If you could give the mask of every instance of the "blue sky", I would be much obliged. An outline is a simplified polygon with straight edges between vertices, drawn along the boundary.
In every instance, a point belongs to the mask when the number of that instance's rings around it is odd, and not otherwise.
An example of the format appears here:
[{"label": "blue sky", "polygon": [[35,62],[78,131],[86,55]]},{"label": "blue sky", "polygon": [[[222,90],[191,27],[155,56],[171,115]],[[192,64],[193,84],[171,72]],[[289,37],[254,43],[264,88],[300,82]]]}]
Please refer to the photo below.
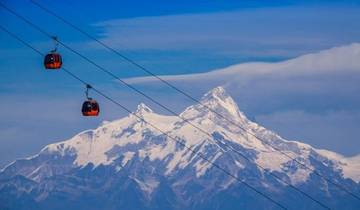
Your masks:
[{"label": "blue sky", "polygon": [[[360,42],[360,1],[171,1],[106,1],[77,1],[65,0],[61,3],[52,1],[39,1],[39,2],[125,54],[159,75],[169,75],[202,73],[236,64],[256,61],[277,62],[335,47]],[[0,167],[16,158],[34,154],[46,144],[68,138],[82,130],[95,127],[104,120],[111,120],[124,116],[125,113],[97,96],[103,108],[101,117],[94,119],[85,119],[79,115],[79,107],[84,97],[84,87],[62,72],[45,72],[42,67],[42,58],[1,31],[0,36],[0,95],[2,99],[0,126]],[[330,149],[345,155],[360,154],[357,131],[360,124],[359,96],[353,93],[359,73],[348,71],[334,74],[318,75],[304,79],[287,79],[287,89],[292,89],[292,92],[269,93],[268,100],[276,101],[265,106],[257,97],[258,87],[251,87],[246,94],[237,94],[236,86],[228,86],[228,90],[235,98],[242,110],[252,119],[274,130],[287,138],[300,140],[320,148]],[[135,68],[44,12],[26,0],[2,1],[8,6],[40,26],[50,33],[58,36],[61,40],[123,78],[147,75]],[[158,112],[167,113],[120,85],[72,53],[60,47],[66,67],[133,109],[143,100]],[[23,38],[44,53],[52,48],[51,40],[31,28],[1,8],[0,13],[0,24]],[[136,86],[178,112],[186,106],[191,104],[189,100],[161,85],[136,84]],[[329,81],[320,85],[317,94],[296,89],[292,84],[295,80],[297,87],[322,80]],[[197,90],[185,86],[181,87],[196,97],[200,97],[209,88],[223,84],[210,81]],[[340,84],[343,88],[332,88],[333,83]],[[276,90],[275,85],[271,82],[271,89]],[[266,83],[259,79],[260,84]],[[246,84],[238,83],[239,87]]]}]

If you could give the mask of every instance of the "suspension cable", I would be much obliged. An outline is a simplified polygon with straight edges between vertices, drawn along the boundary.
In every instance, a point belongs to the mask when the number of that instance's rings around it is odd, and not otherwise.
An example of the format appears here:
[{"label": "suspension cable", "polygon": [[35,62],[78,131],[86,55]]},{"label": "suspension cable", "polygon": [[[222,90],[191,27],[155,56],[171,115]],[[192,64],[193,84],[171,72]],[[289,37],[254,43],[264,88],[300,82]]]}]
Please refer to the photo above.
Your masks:
[{"label": "suspension cable", "polygon": [[[123,59],[149,75],[155,78],[174,90],[178,92],[191,100],[196,103],[207,109],[228,122],[235,126],[267,145],[296,163],[303,167],[307,170],[313,173],[317,176],[321,178],[335,186],[339,189],[345,192],[350,195],[354,198],[360,201],[360,197],[349,190],[343,186],[331,180],[316,170],[301,162],[294,157],[291,156],[280,149],[264,140],[260,137],[248,131],[248,130],[232,120],[227,118],[225,116],[184,91],[157,75],[152,72],[146,68],[142,65],[136,62],[132,59],[119,52],[119,51],[108,45],[87,32],[83,30],[49,9],[34,0],[28,0],[32,3],[37,6],[44,11],[60,20],[61,21],[101,45],[105,48],[117,55]],[[294,152],[290,151],[290,153],[296,156]],[[314,158],[310,153],[309,156]]]},{"label": "suspension cable", "polygon": [[[112,73],[85,56],[81,54],[67,45],[62,42],[58,40],[59,43],[67,49],[71,51],[84,59],[102,71],[108,74],[112,77],[116,79],[134,91],[148,99],[176,116],[180,119],[187,123],[201,132],[209,137],[209,140],[213,142],[219,146],[217,142],[214,140],[212,135],[203,129],[193,123],[187,119],[183,118],[172,110],[167,107],[151,97],[147,95],[138,89],[133,86],[129,84]],[[289,182],[282,179],[277,175],[274,172],[266,170],[263,166],[253,161],[245,155],[235,149],[231,146],[227,144],[222,144],[229,149],[249,162],[254,164],[258,166],[262,170],[278,180],[283,183],[284,183],[303,195],[315,202],[319,205],[326,209],[331,209],[320,201],[314,198],[307,193],[303,191]],[[40,28],[28,20],[21,16],[16,13],[21,19],[28,23],[36,29],[43,33],[45,35],[51,37],[50,34]]]},{"label": "suspension cable", "polygon": [[[286,210],[288,209],[280,203],[276,201],[272,198],[249,184],[245,181],[239,178],[226,170],[219,165],[213,162],[208,158],[206,158],[203,154],[199,153],[194,149],[184,143],[180,140],[175,137],[171,136],[164,131],[153,124],[147,121],[139,115],[133,112],[129,109],[101,91],[92,86],[92,89],[97,93],[103,97],[124,110],[135,117],[149,125],[153,128],[167,137],[172,140],[179,144],[195,155],[199,157],[210,164],[230,177],[238,181],[253,191],[265,198],[279,207]],[[33,50],[42,56],[44,56],[44,54],[23,40],[19,37],[0,25],[0,29],[1,29],[17,40]],[[76,75],[70,71],[63,67],[62,66],[63,71],[72,77],[80,82],[85,85],[89,84]]]}]

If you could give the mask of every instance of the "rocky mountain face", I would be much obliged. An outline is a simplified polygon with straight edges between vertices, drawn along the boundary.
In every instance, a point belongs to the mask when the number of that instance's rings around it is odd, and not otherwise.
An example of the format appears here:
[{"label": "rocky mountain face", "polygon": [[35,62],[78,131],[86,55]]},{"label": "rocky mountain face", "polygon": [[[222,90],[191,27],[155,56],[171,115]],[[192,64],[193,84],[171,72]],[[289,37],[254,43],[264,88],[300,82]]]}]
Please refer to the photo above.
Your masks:
[{"label": "rocky mountain face", "polygon": [[[201,102],[236,124],[231,123],[198,104],[188,107],[180,116],[207,132],[200,131],[176,116],[166,116],[157,114],[144,104],[140,104],[134,113],[145,120],[141,120],[133,115],[111,122],[105,122],[96,129],[85,131],[68,140],[46,146],[35,156],[15,161],[0,171],[0,209],[34,209],[38,210],[49,209],[85,209],[89,210],[108,209],[159,209],[229,210],[240,209],[280,209],[276,205],[241,183],[240,180],[280,203],[288,209],[319,209],[324,208],[285,183],[290,183],[333,209],[360,209],[360,201],[312,172],[314,170],[357,195],[360,195],[360,156],[347,158],[329,151],[314,149],[309,145],[294,141],[289,141],[249,120],[222,87],[217,87],[209,92],[202,98]],[[238,178],[229,176],[200,157],[204,157]],[[233,149],[246,156],[248,160],[233,152]],[[164,134],[150,125],[156,125]],[[197,155],[185,148],[190,147]],[[269,174],[274,173],[280,180]],[[281,154],[286,153],[291,159]],[[305,168],[300,162],[310,168]],[[273,149],[278,148],[282,153]]]}]

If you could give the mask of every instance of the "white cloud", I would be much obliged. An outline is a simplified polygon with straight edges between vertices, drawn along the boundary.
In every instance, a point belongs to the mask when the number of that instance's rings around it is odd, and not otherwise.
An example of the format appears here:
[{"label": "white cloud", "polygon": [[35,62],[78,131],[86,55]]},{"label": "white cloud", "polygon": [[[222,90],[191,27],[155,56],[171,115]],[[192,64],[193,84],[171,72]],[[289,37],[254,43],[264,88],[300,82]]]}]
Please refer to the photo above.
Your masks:
[{"label": "white cloud", "polygon": [[[304,55],[297,58],[281,62],[272,63],[258,62],[239,64],[222,69],[218,69],[210,72],[196,74],[169,76],[162,76],[162,78],[171,81],[188,81],[211,80],[222,80],[231,81],[235,80],[234,83],[237,83],[264,76],[270,77],[276,77],[282,79],[286,77],[294,77],[321,74],[354,72],[360,72],[360,43],[355,43],[347,46],[337,47],[317,53]],[[158,80],[153,77],[142,77],[138,78],[127,79],[128,82],[133,83],[155,82]]]},{"label": "white cloud", "polygon": [[[318,53],[301,56],[297,58],[281,62],[273,63],[245,63],[205,73],[170,76],[162,76],[162,78],[175,84],[186,90],[198,95],[217,85],[223,85],[236,98],[250,106],[250,110],[257,112],[266,110],[261,105],[267,103],[267,109],[280,109],[292,104],[293,108],[301,108],[301,105],[309,107],[310,106],[317,108],[327,108],[331,109],[335,107],[341,102],[344,107],[357,106],[360,102],[360,98],[356,96],[360,89],[358,82],[360,78],[360,44],[353,44],[348,46],[338,47],[322,51]],[[155,78],[151,77],[129,78],[127,82],[137,84],[160,85],[160,82]],[[329,104],[322,104],[325,102]]]}]

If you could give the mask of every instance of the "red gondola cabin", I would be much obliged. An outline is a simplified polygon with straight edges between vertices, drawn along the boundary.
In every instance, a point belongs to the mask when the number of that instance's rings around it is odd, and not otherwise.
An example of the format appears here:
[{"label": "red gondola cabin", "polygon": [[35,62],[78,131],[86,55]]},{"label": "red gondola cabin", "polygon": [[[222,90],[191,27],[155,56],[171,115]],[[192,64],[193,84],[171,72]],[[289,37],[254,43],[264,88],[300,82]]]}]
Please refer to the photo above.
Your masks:
[{"label": "red gondola cabin", "polygon": [[83,116],[98,116],[100,111],[99,105],[95,100],[91,99],[87,100],[83,103],[82,109],[82,112]]},{"label": "red gondola cabin", "polygon": [[45,56],[44,63],[44,65],[46,69],[60,69],[62,65],[62,59],[60,54],[53,52],[50,53]]}]

